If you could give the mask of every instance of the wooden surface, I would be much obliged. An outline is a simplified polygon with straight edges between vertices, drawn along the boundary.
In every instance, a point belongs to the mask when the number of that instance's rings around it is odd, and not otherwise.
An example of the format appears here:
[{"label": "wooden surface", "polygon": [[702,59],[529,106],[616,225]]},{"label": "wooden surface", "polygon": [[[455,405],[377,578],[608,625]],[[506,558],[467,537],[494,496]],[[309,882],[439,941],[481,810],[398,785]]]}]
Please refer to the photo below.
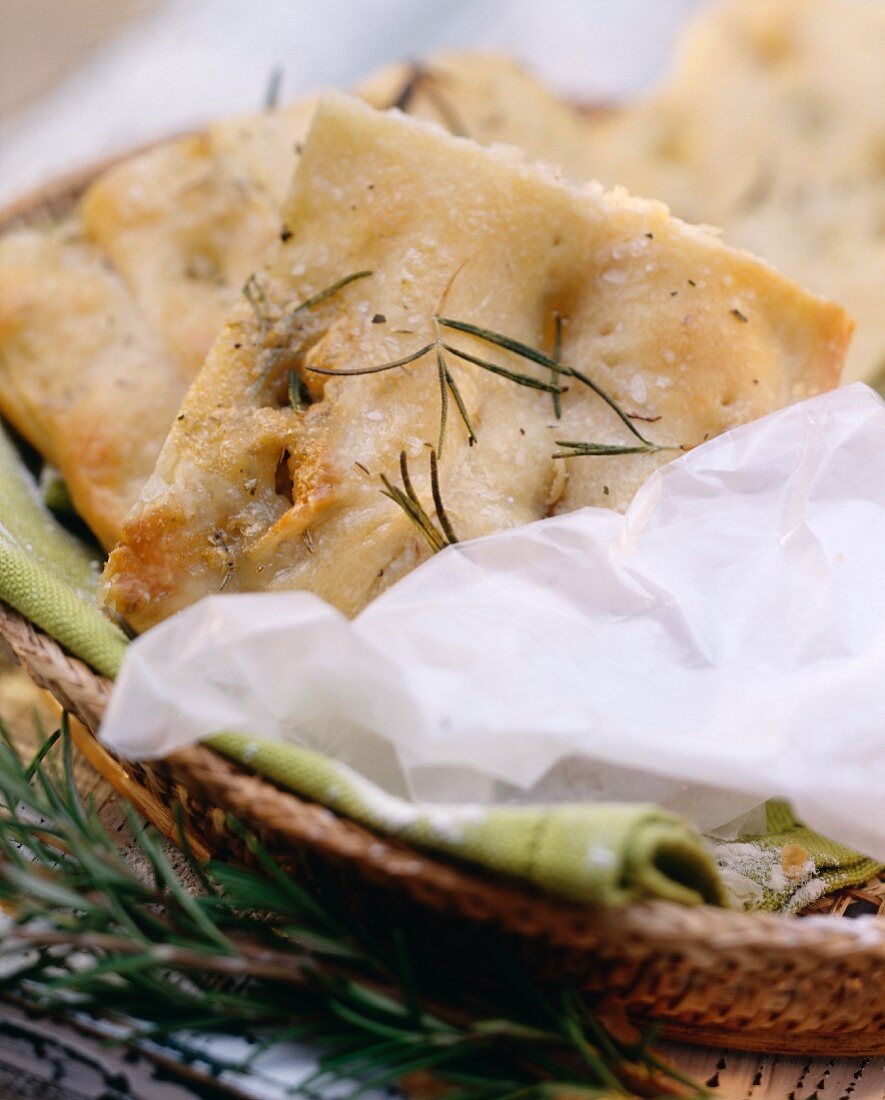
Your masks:
[{"label": "wooden surface", "polygon": [[[196,1074],[104,1047],[96,1039],[56,1023],[28,1020],[14,1009],[0,1006],[0,1096],[5,1100],[72,1100],[99,1095],[109,1100],[181,1100],[198,1097],[234,1097],[244,1094],[220,1086]],[[885,1096],[885,1058],[843,1059],[804,1057],[783,1058],[665,1044],[664,1051],[681,1068],[725,1100],[883,1100]],[[22,742],[35,740],[36,720],[49,732],[56,724],[56,707],[17,670],[0,674],[0,717]],[[125,828],[116,795],[81,757],[77,765],[78,782],[84,792],[93,794],[105,824],[124,839]]]}]

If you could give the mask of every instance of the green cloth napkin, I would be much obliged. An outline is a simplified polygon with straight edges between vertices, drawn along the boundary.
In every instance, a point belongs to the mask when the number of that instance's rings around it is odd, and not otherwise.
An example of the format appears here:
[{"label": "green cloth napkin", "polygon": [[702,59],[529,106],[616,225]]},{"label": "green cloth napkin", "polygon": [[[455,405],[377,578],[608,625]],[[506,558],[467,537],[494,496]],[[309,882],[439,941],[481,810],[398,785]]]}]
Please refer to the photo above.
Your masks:
[{"label": "green cloth napkin", "polygon": [[766,833],[759,835],[746,835],[733,842],[715,842],[714,854],[724,882],[732,897],[745,908],[784,913],[797,913],[826,894],[845,887],[858,885],[883,870],[884,865],[860,854],[807,828],[797,820],[788,804],[779,800],[770,800],[766,806]]},{"label": "green cloth napkin", "polygon": [[[393,797],[343,765],[306,748],[265,741],[234,733],[222,733],[207,741],[214,748],[275,782],[380,832],[533,884],[542,890],[580,902],[612,906],[647,898],[663,898],[687,904],[730,904],[723,881],[742,888],[732,892],[751,907],[776,909],[796,900],[804,884],[824,882],[826,888],[861,882],[878,866],[812,833],[773,809],[765,837],[744,838],[737,847],[744,857],[739,868],[724,844],[714,848],[681,818],[647,804],[569,804],[535,807],[418,805]],[[93,606],[97,566],[87,551],[61,526],[40,498],[36,483],[23,466],[14,447],[0,432],[0,597],[100,673],[113,678],[119,670],[127,643],[124,633]],[[804,879],[792,877],[786,889],[772,872],[776,860],[797,856],[792,843],[816,854]]]},{"label": "green cloth napkin", "polygon": [[612,906],[652,896],[688,904],[725,904],[726,897],[703,841],[689,825],[674,815],[646,804],[566,804],[549,807],[491,807],[415,804],[390,795],[345,766],[309,749],[228,733],[215,736],[208,742],[216,749],[279,783],[371,828],[430,850],[443,852],[515,878],[526,880],[546,891],[578,901]]},{"label": "green cloth napkin", "polygon": [[93,606],[100,564],[80,542],[58,522],[41,498],[37,484],[25,467],[9,438],[0,430],[0,598],[101,674],[112,677],[118,672],[127,641],[126,635]]}]

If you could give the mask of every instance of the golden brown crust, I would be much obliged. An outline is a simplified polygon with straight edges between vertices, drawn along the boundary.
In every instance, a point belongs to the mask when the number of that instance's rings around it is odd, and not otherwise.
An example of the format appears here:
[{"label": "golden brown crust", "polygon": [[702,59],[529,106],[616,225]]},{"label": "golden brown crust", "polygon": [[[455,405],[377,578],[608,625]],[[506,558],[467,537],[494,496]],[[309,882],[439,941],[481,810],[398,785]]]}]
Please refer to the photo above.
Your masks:
[{"label": "golden brown crust", "polygon": [[[128,520],[104,576],[108,604],[138,631],[212,591],[303,588],[315,591],[350,615],[429,553],[410,521],[379,492],[381,473],[398,482],[398,454],[407,452],[415,487],[429,511],[427,449],[438,440],[440,409],[437,363],[433,354],[392,370],[350,377],[316,376],[310,368],[349,370],[400,358],[435,340],[545,382],[550,371],[474,336],[433,323],[438,313],[550,350],[555,313],[563,315],[562,361],[584,371],[609,391],[649,439],[661,445],[692,446],[710,435],[835,384],[852,326],[839,308],[807,294],[758,259],[723,246],[714,235],[676,221],[662,205],[563,184],[551,173],[393,114],[379,114],[337,95],[325,100],[315,119],[284,214],[294,236],[277,246],[259,280],[259,305],[242,304],[221,334],[185,401],[143,498]],[[560,438],[619,445],[637,442],[608,405],[572,377],[557,422],[550,395],[492,374],[446,350],[445,356],[479,440],[471,447],[451,399],[440,477],[443,499],[459,537],[473,537],[591,502],[623,509],[644,476],[675,452],[554,460]],[[312,381],[314,404],[293,409],[284,386],[290,375]],[[359,270],[372,270],[311,309],[295,310],[304,300]]]},{"label": "golden brown crust", "polygon": [[126,287],[71,223],[51,231],[19,230],[0,239],[0,390],[3,412],[24,437],[54,465],[64,472],[74,504],[106,546],[113,543],[126,510],[137,496],[159,452],[160,440],[144,431],[144,422],[169,423],[174,417],[183,383],[180,375],[133,304]]}]

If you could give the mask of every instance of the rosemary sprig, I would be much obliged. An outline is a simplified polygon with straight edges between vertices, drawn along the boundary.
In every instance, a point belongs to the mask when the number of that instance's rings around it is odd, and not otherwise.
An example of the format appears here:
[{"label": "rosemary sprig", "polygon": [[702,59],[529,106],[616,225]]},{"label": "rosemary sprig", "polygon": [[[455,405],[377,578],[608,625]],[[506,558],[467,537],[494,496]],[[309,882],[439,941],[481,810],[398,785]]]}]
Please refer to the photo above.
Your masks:
[{"label": "rosemary sprig", "polygon": [[[606,444],[557,442],[558,446],[570,448],[568,452],[555,453],[554,458],[570,457],[574,455],[619,455],[641,453],[652,453],[684,449],[680,446],[657,444],[643,436],[631,418],[611,395],[582,371],[559,362],[561,346],[561,319],[556,313],[555,320],[557,326],[553,357],[508,336],[468,323],[445,318],[435,319],[439,325],[475,336],[538,364],[547,367],[553,377],[570,376],[587,387],[608,405],[632,435],[639,441],[639,445],[610,445]],[[562,392],[562,387],[554,387],[557,402]],[[470,358],[465,353],[457,352],[464,358]]]},{"label": "rosemary sprig", "polygon": [[401,478],[403,483],[402,489],[392,483],[384,474],[379,475],[384,486],[380,493],[396,503],[405,513],[425,539],[433,552],[437,553],[447,545],[457,543],[458,539],[443,504],[439,485],[437,456],[435,450],[430,451],[430,470],[431,488],[435,512],[440,527],[437,527],[424,508],[415,490],[409,474],[407,457],[404,451],[399,456]]},{"label": "rosemary sprig", "polygon": [[435,353],[440,394],[440,422],[437,445],[439,456],[443,454],[448,414],[448,396],[451,394],[467,432],[469,447],[476,443],[477,437],[462,396],[445,358],[445,353],[449,353],[461,359],[522,386],[556,394],[561,392],[556,384],[542,381],[533,376],[515,372],[457,348],[443,341],[439,331],[439,325],[448,323],[439,318],[433,318],[435,339],[403,357],[364,367],[344,369],[335,369],[313,366],[308,368],[311,372],[329,376],[356,376],[380,373],[405,366],[421,359],[431,352]]},{"label": "rosemary sprig", "polygon": [[554,374],[573,377],[589,388],[609,406],[634,436],[647,443],[626,413],[612,396],[584,373],[575,368],[564,365],[539,350],[503,334],[471,324],[450,319],[438,318],[439,325],[475,336],[547,368]]},{"label": "rosemary sprig", "polygon": [[[558,312],[554,314],[554,341],[552,356],[507,335],[470,323],[438,316],[433,317],[435,339],[401,358],[367,366],[340,370],[314,366],[309,368],[312,372],[333,376],[353,376],[374,374],[406,366],[422,359],[432,351],[435,355],[440,396],[440,419],[437,446],[439,456],[443,453],[448,417],[448,399],[451,394],[467,431],[469,445],[473,445],[477,438],[464,403],[445,357],[448,354],[521,386],[551,393],[555,417],[561,418],[562,378],[571,377],[591,390],[612,410],[637,443],[627,445],[572,441],[557,441],[556,445],[564,449],[551,456],[556,459],[580,456],[647,454],[683,448],[654,443],[641,433],[634,421],[608,392],[581,370],[561,363],[562,317]],[[548,369],[551,379],[547,382],[535,376],[515,371],[445,341],[440,332],[441,328],[464,333]],[[435,541],[418,515],[413,502],[393,496],[421,528],[428,541]]]},{"label": "rosemary sprig", "polygon": [[[140,875],[124,859],[91,802],[82,802],[74,783],[70,737],[65,723],[27,763],[8,742],[0,747],[0,899],[8,916],[0,931],[0,993],[38,1010],[109,1018],[124,1026],[127,1041],[170,1035],[179,1028],[230,1031],[260,1027],[275,1031],[277,1041],[308,1040],[321,1051],[319,1070],[299,1087],[298,1096],[321,1096],[344,1082],[356,1087],[351,1096],[427,1069],[448,1085],[448,1100],[504,1100],[511,1097],[703,1096],[649,1049],[646,1040],[624,1042],[611,1035],[576,992],[539,986],[494,942],[486,954],[495,968],[494,995],[473,993],[451,958],[422,954],[420,968],[406,936],[370,934],[334,889],[313,895],[282,871],[254,836],[233,820],[228,823],[250,850],[256,869],[222,863],[192,864],[194,883],[186,888],[152,832],[132,812],[129,827],[150,875]],[[248,1072],[248,1061],[224,1068]],[[273,1045],[269,1036],[252,1057]]]}]

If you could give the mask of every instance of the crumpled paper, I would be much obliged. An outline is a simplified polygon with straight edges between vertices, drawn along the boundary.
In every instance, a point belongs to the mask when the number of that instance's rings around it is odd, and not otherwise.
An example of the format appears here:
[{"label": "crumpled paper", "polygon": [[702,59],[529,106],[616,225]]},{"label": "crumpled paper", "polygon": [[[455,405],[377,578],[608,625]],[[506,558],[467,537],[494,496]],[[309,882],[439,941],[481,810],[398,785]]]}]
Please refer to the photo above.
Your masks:
[{"label": "crumpled paper", "polygon": [[101,732],[106,743],[130,758],[158,756],[224,729],[307,745],[342,760],[391,792],[439,802],[565,801],[620,798],[657,801],[690,816],[705,830],[739,816],[773,795],[787,797],[806,824],[878,858],[885,853],[885,404],[866,386],[856,384],[793,406],[720,436],[666,465],[647,480],[625,516],[601,509],[585,509],[445,549],[380,597],[352,622],[308,593],[214,596],[173,617],[130,645]]}]

